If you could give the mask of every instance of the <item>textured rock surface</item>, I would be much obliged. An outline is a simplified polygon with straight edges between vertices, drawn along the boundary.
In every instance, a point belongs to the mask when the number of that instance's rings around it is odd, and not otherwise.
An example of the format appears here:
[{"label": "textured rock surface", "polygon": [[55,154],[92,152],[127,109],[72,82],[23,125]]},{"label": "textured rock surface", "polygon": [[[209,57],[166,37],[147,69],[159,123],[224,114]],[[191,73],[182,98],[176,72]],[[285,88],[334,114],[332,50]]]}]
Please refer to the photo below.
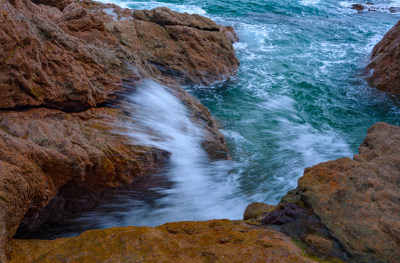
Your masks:
[{"label": "textured rock surface", "polygon": [[353,257],[357,257],[366,262],[384,260],[391,262],[400,262],[400,256],[400,127],[378,122],[368,130],[368,134],[359,148],[359,155],[355,155],[353,160],[346,158],[319,164],[311,168],[306,169],[298,184],[299,193],[333,235]]},{"label": "textured rock surface", "polygon": [[[279,206],[282,210],[270,213],[262,221],[267,224],[284,225],[279,228],[288,235],[305,243],[314,254],[332,256],[355,262],[400,262],[400,256],[400,127],[382,123],[377,123],[368,129],[368,134],[359,148],[359,154],[352,159],[344,158],[319,164],[313,167],[305,169],[304,176],[299,179],[297,190],[289,192],[287,196],[283,198],[283,204]],[[287,204],[303,206],[304,208],[299,207],[285,211]],[[303,208],[303,212],[294,213],[301,216],[296,217],[293,212]],[[302,215],[306,212],[307,216]]]},{"label": "textured rock surface", "polygon": [[131,183],[137,176],[142,175],[157,167],[168,157],[167,153],[154,149],[136,146],[121,136],[110,134],[113,127],[112,123],[118,120],[122,115],[120,110],[100,108],[72,114],[50,109],[36,109],[20,112],[0,112],[0,207],[1,220],[2,242],[12,238],[21,220],[25,217],[25,225],[33,224],[41,209],[54,197],[61,186],[70,185],[94,192],[105,187],[113,187],[123,184]]},{"label": "textured rock surface", "polygon": [[366,70],[371,72],[368,78],[370,85],[380,90],[393,94],[399,98],[400,96],[400,20],[391,30],[387,32],[383,38],[374,48],[371,55],[371,61]]},{"label": "textured rock surface", "polygon": [[4,258],[4,246],[14,234],[22,219],[25,228],[36,228],[39,211],[53,199],[60,187],[75,188],[89,192],[130,183],[137,177],[157,167],[168,157],[167,153],[154,149],[135,146],[133,142],[114,134],[114,123],[128,118],[124,110],[105,108],[105,101],[120,100],[122,94],[137,86],[142,79],[150,78],[169,87],[188,108],[194,121],[204,128],[206,132],[203,144],[211,158],[230,158],[224,139],[208,110],[179,86],[183,83],[207,84],[230,76],[237,70],[238,64],[232,45],[236,37],[232,29],[219,26],[207,18],[176,13],[168,9],[157,9],[158,19],[162,18],[162,24],[146,19],[133,19],[133,10],[122,9],[114,5],[72,0],[0,0],[0,234],[0,263]]},{"label": "textured rock surface", "polygon": [[[136,79],[142,77],[162,78],[162,76],[171,77],[181,83],[190,83],[207,84],[230,76],[237,70],[238,64],[230,39],[232,35],[209,19],[196,15],[179,14],[166,8],[158,8],[147,13],[158,14],[151,17],[131,19],[133,10],[124,10],[113,5],[107,5],[86,1],[72,3],[60,9],[53,7],[62,5],[57,1],[38,1],[46,5],[36,5],[28,0],[4,1],[0,1],[0,53],[2,54],[0,66],[0,108],[12,108],[18,106],[39,106],[43,105],[68,111],[77,111],[93,107],[107,100],[115,98],[115,93],[123,89],[122,84],[123,79]],[[145,10],[136,12],[146,14]]]},{"label": "textured rock surface", "polygon": [[11,262],[69,262],[102,262],[106,259],[110,262],[249,262],[316,262],[302,256],[301,250],[287,237],[278,231],[267,228],[256,228],[237,222],[226,220],[213,220],[202,222],[189,222],[169,223],[155,228],[141,227],[114,228],[103,230],[88,231],[77,237],[57,239],[52,241],[38,240],[13,240]]},{"label": "textured rock surface", "polygon": [[256,202],[247,206],[244,212],[243,216],[243,220],[250,220],[252,223],[253,221],[256,223],[266,214],[271,212],[277,209],[277,207],[272,205],[268,205],[263,203]]}]

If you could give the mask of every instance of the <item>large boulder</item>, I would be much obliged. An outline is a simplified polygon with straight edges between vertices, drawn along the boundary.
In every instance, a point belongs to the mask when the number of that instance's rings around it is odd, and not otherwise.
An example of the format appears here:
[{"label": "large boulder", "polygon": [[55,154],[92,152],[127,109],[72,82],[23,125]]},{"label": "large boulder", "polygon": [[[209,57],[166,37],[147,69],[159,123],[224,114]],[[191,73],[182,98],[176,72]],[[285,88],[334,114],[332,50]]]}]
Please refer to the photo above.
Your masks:
[{"label": "large boulder", "polygon": [[[282,230],[293,238],[299,239],[318,254],[333,256],[356,262],[400,262],[400,256],[400,127],[390,125],[386,123],[377,123],[368,129],[368,134],[359,148],[359,154],[355,155],[352,159],[344,158],[319,164],[310,168],[305,169],[304,174],[298,181],[298,187],[295,191],[291,191],[281,204],[281,210],[270,213],[262,220],[265,224],[279,225]],[[290,209],[286,208],[290,205]]]},{"label": "large boulder", "polygon": [[365,261],[374,261],[385,260],[389,262],[400,262],[400,127],[378,122],[368,130],[368,134],[359,148],[359,154],[352,159],[344,158],[320,164],[305,170],[303,177],[299,179],[298,188],[300,194],[306,202],[319,217],[324,225],[329,229],[332,235],[340,241],[346,251],[354,257],[360,258]]},{"label": "large boulder", "polygon": [[95,192],[106,187],[112,187],[133,182],[136,178],[160,166],[168,156],[166,152],[146,147],[137,146],[132,142],[122,136],[113,134],[113,123],[125,117],[120,110],[103,108],[98,108],[79,113],[70,114],[50,109],[36,109],[20,112],[13,111],[0,113],[0,217],[1,245],[13,237],[22,220],[24,225],[28,228],[34,224],[41,211],[54,197],[61,187],[75,187],[84,192]]},{"label": "large boulder", "polygon": [[[0,3],[0,49],[3,57],[0,64],[0,108],[7,108],[33,106],[43,106],[70,111],[78,111],[93,107],[115,97],[117,91],[123,90],[123,80],[149,77],[162,80],[163,76],[172,78],[179,83],[209,84],[232,75],[237,70],[238,64],[228,33],[209,19],[196,15],[181,15],[166,8],[159,8],[153,11],[169,21],[161,24],[138,18],[132,19],[132,10],[125,10],[113,5],[105,5],[88,1],[71,3],[61,10],[50,5],[36,5],[28,0],[0,1]],[[203,23],[213,25],[213,30],[199,25]],[[39,1],[39,3],[49,4],[53,1]],[[185,17],[183,22],[176,18]],[[135,11],[135,18],[137,13],[145,11]]]},{"label": "large boulder", "polygon": [[[114,124],[130,120],[124,106],[123,95],[130,92],[144,79],[152,79],[169,87],[188,109],[192,120],[205,130],[203,146],[211,158],[230,158],[223,136],[218,130],[218,125],[207,109],[195,98],[182,89],[181,84],[208,84],[228,77],[236,72],[239,64],[234,54],[232,43],[236,37],[232,29],[220,26],[208,19],[197,15],[179,14],[168,9],[156,9],[159,16],[169,19],[169,23],[156,23],[147,19],[133,18],[134,11],[113,5],[88,1],[62,0],[1,0],[0,6],[0,263],[4,260],[4,249],[20,224],[27,229],[35,228],[42,221],[41,210],[63,189],[70,189],[62,193],[72,193],[79,191],[89,193],[134,182],[137,177],[144,175],[163,164],[169,154],[157,149],[135,145],[135,141],[121,136],[120,126]],[[106,107],[110,101],[120,109]],[[210,24],[212,29],[198,25]]]},{"label": "large boulder", "polygon": [[212,220],[201,222],[187,222],[169,223],[154,228],[146,227],[130,227],[88,231],[77,237],[52,240],[13,240],[12,245],[11,262],[79,262],[130,262],[267,262],[299,262],[310,263],[314,261],[303,256],[302,251],[287,237],[278,231],[268,228],[262,229],[249,226],[239,222],[224,220]]},{"label": "large boulder", "polygon": [[399,98],[400,96],[400,21],[389,30],[378,44],[374,48],[371,55],[371,62],[367,67],[368,75],[369,73],[368,80],[371,86],[394,95]]}]

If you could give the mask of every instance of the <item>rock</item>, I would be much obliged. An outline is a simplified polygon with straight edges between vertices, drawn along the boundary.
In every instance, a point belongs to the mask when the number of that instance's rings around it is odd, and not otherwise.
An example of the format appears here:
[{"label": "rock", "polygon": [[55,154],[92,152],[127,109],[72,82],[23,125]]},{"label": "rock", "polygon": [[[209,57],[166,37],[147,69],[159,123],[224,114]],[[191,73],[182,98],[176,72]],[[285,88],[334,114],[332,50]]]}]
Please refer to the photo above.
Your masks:
[{"label": "rock", "polygon": [[400,12],[400,7],[390,7],[389,10],[391,13],[396,13]]},{"label": "rock", "polygon": [[269,213],[264,217],[262,218],[261,223],[267,225],[281,225],[297,220],[297,219],[307,217],[307,210],[303,208],[301,208],[296,205],[292,203],[288,203],[282,207],[282,209],[274,211]]},{"label": "rock", "polygon": [[309,208],[300,207],[293,203],[278,204],[278,209],[267,214],[261,219],[262,224],[272,226],[276,229],[289,236],[292,240],[296,240],[298,245],[308,254],[315,258],[315,257],[324,262],[337,262],[348,261],[349,257],[340,244],[334,238],[329,231],[321,222],[317,215]]},{"label": "rock", "polygon": [[360,12],[361,11],[365,9],[365,8],[366,7],[361,4],[353,4],[351,7],[351,9],[353,9]]},{"label": "rock", "polygon": [[152,41],[142,42],[142,50],[146,52],[147,56],[151,56],[148,60],[166,75],[171,76],[185,84],[189,83],[208,84],[226,77],[230,76],[236,72],[239,64],[235,56],[231,41],[235,35],[227,32],[233,32],[228,28],[221,30],[222,27],[216,24],[210,19],[198,15],[180,14],[174,12],[167,8],[163,7],[152,10],[135,10],[133,15],[136,20],[137,28],[148,27],[147,30],[142,30],[142,34],[151,35],[151,38],[146,35],[146,40],[153,39]]},{"label": "rock", "polygon": [[267,213],[269,213],[276,209],[276,206],[264,204],[264,203],[255,202],[247,206],[244,213],[243,218],[243,220],[249,220],[251,219],[256,220],[260,220],[263,215]]},{"label": "rock", "polygon": [[42,221],[42,209],[59,193],[67,193],[63,198],[77,192],[94,193],[106,188],[132,183],[137,178],[160,166],[168,157],[168,153],[152,148],[138,146],[119,135],[113,130],[122,127],[113,125],[120,121],[126,121],[128,117],[123,108],[108,108],[104,106],[109,102],[124,107],[123,95],[130,92],[144,79],[152,79],[169,87],[189,110],[192,120],[205,129],[203,145],[211,158],[231,158],[223,137],[218,130],[218,124],[204,106],[195,98],[183,90],[180,84],[194,83],[205,85],[228,77],[236,72],[239,63],[234,54],[232,42],[234,32],[229,28],[230,36],[211,20],[197,15],[180,14],[166,9],[158,10],[151,19],[158,21],[133,19],[133,10],[123,9],[111,4],[103,4],[86,0],[81,1],[69,0],[0,0],[0,117],[0,263],[4,258],[4,248],[22,221],[21,227],[34,230]]},{"label": "rock", "polygon": [[[140,13],[153,15],[144,16],[143,20],[126,17],[133,12],[113,6],[87,1],[71,3],[61,10],[57,1],[38,1],[39,7],[28,0],[14,0],[15,4],[5,1],[0,2],[0,9],[5,11],[0,14],[0,52],[4,55],[0,64],[0,80],[3,84],[0,90],[0,108],[7,108],[33,106],[44,106],[69,111],[81,111],[100,104],[117,96],[116,92],[123,90],[123,79],[135,79],[143,77],[160,79],[163,75],[181,83],[209,84],[227,77],[235,73],[239,63],[235,56],[231,41],[232,37],[220,31],[221,27],[209,19],[198,15],[180,14],[165,8],[159,8],[152,11],[135,11],[136,18]],[[107,14],[104,9],[112,10],[121,20]]]},{"label": "rock", "polygon": [[276,210],[265,215],[260,222],[265,225],[272,225],[293,239],[299,241],[299,245],[309,253],[323,260],[340,260],[355,262],[400,262],[400,131],[400,127],[390,125],[386,123],[377,123],[368,129],[368,134],[359,148],[359,154],[355,155],[352,159],[344,158],[319,164],[313,167],[305,169],[303,177],[299,178],[297,189],[290,191],[282,199]]},{"label": "rock", "polygon": [[307,168],[298,183],[298,190],[302,198],[321,220],[322,224],[328,228],[333,237],[337,239],[354,260],[361,262],[400,262],[400,256],[400,138],[400,127],[382,123],[377,123],[368,129],[368,134],[359,148],[359,154],[355,155],[353,159],[345,158],[319,164],[311,168]]},{"label": "rock", "polygon": [[335,245],[333,241],[316,234],[308,234],[304,237],[304,241],[308,244],[309,244],[309,250],[313,251],[316,254],[320,253],[320,256],[325,255],[334,255]]},{"label": "rock", "polygon": [[220,27],[216,23],[210,19],[196,14],[192,15],[185,13],[177,13],[166,7],[158,7],[152,10],[135,10],[133,16],[134,18],[139,20],[153,22],[163,26],[169,25],[176,26],[182,26],[195,28],[200,30],[215,31],[219,31]]},{"label": "rock", "polygon": [[239,38],[234,30],[234,28],[229,26],[225,26],[227,27],[220,27],[220,29],[228,38],[232,43],[235,43],[239,41]]},{"label": "rock", "polygon": [[397,97],[400,97],[400,61],[397,56],[400,52],[400,21],[389,30],[378,44],[373,48],[371,55],[371,61],[366,70],[367,74],[369,75],[367,79],[370,85],[380,90],[391,94]]},{"label": "rock", "polygon": [[0,112],[0,191],[1,195],[0,204],[2,208],[0,211],[1,217],[6,219],[0,223],[7,223],[0,227],[2,232],[6,230],[3,242],[13,237],[21,221],[25,218],[23,224],[29,226],[35,224],[35,220],[40,214],[41,209],[56,195],[59,188],[65,186],[80,188],[86,192],[95,192],[106,187],[113,187],[123,184],[131,183],[134,179],[160,166],[168,157],[168,153],[155,149],[133,145],[128,139],[110,132],[114,129],[113,123],[124,118],[121,110],[102,108],[94,109],[81,113],[72,114],[44,108],[18,112]]},{"label": "rock", "polygon": [[287,237],[278,231],[267,228],[255,228],[237,221],[221,220],[212,220],[201,222],[189,222],[169,223],[154,228],[146,227],[130,227],[88,231],[77,237],[51,240],[13,240],[11,258],[10,263],[17,262],[59,262],[102,262],[105,258],[110,262],[267,262],[316,262],[303,256],[301,250]]}]

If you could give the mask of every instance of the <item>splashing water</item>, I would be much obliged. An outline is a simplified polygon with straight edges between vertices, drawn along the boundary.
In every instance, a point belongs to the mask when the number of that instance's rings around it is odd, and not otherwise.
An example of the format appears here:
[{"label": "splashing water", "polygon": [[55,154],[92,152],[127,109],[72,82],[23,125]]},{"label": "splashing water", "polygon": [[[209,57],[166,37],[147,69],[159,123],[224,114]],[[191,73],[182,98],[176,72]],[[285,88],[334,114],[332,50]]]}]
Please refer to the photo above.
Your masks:
[{"label": "splashing water", "polygon": [[[93,212],[81,215],[79,219],[99,228],[105,228],[114,226],[143,225],[155,226],[167,222],[181,220],[204,220],[212,218],[224,218],[232,214],[240,215],[248,202],[236,191],[233,176],[228,176],[234,164],[229,161],[218,161],[210,162],[207,154],[201,146],[203,131],[192,122],[188,111],[171,90],[153,81],[147,80],[137,87],[137,91],[129,97],[129,103],[124,106],[132,111],[132,121],[126,124],[129,131],[125,135],[131,138],[135,145],[151,146],[171,153],[170,161],[165,170],[157,176],[166,176],[173,187],[160,187],[156,191],[163,196],[150,206],[145,204],[136,204],[133,208],[123,212],[119,211],[106,214],[99,212]],[[132,201],[125,197],[123,202],[119,202],[119,206],[130,206]]]},{"label": "splashing water", "polygon": [[[169,185],[152,185],[149,189],[161,194],[150,202],[143,199],[126,197],[124,202],[108,205],[122,210],[106,213],[102,210],[82,215],[79,220],[90,222],[92,228],[133,225],[157,225],[168,221],[199,220],[217,218],[240,219],[246,205],[255,201],[276,204],[287,191],[295,188],[304,168],[326,161],[355,154],[369,126],[378,121],[385,121],[392,124],[400,124],[400,112],[397,101],[385,94],[370,88],[361,76],[373,47],[398,20],[399,14],[390,14],[385,11],[357,13],[347,7],[360,1],[315,0],[256,0],[252,1],[236,0],[179,0],[145,1],[101,0],[136,9],[150,9],[159,6],[166,6],[177,11],[205,15],[222,24],[233,26],[241,39],[234,46],[241,65],[237,78],[207,87],[194,86],[185,88],[200,100],[222,124],[224,133],[234,161],[210,162],[201,146],[202,130],[191,122],[188,111],[169,89],[148,80],[129,98],[134,118],[130,126],[132,133],[126,135],[137,143],[162,149],[171,152],[170,164],[157,177],[167,177]],[[399,1],[374,1],[378,7],[399,6]]]}]

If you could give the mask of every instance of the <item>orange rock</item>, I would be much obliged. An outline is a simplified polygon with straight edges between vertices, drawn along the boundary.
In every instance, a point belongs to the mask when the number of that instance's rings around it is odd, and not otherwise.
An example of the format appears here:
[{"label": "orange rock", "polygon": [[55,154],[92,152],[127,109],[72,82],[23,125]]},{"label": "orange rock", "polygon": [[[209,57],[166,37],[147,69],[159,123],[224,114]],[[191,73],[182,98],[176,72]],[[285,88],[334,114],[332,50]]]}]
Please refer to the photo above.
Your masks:
[{"label": "orange rock", "polygon": [[298,190],[302,198],[319,217],[321,221],[354,259],[363,262],[379,262],[383,260],[389,262],[400,262],[400,165],[400,127],[378,122],[368,130],[368,134],[359,148],[360,155],[355,155],[354,159],[344,158],[319,164],[311,168],[307,168],[298,183]]},{"label": "orange rock", "polygon": [[[102,108],[102,103],[119,98],[122,91],[139,83],[141,79],[150,78],[166,85],[173,89],[176,95],[188,108],[193,120],[206,131],[203,146],[212,158],[230,158],[226,144],[216,122],[206,108],[181,88],[180,84],[187,83],[207,84],[228,77],[236,72],[238,65],[231,42],[233,31],[228,29],[230,36],[211,20],[197,15],[182,15],[167,9],[157,10],[158,19],[164,19],[172,29],[157,23],[132,18],[133,10],[123,9],[114,5],[89,1],[61,0],[0,0],[0,109],[4,110],[0,114],[0,262],[4,257],[4,246],[14,234],[22,219],[24,227],[34,227],[35,220],[43,207],[47,205],[61,187],[68,187],[93,191],[131,183],[137,176],[142,175],[161,164],[168,154],[156,149],[137,146],[112,132],[114,122],[126,118],[122,110]],[[209,24],[213,29],[207,28],[202,24]],[[182,17],[186,24],[179,22]],[[169,32],[175,31],[173,38]],[[201,48],[196,41],[201,41]]]},{"label": "orange rock", "polygon": [[221,220],[212,220],[201,222],[185,222],[169,223],[155,228],[145,227],[136,227],[114,228],[103,230],[88,231],[77,237],[51,240],[13,240],[11,258],[10,263],[15,262],[59,262],[110,262],[236,262],[316,262],[303,256],[301,250],[287,237],[278,231],[268,228],[256,228],[237,221]]},{"label": "orange rock", "polygon": [[[122,9],[114,5],[106,5],[89,1],[78,2],[68,1],[38,1],[38,6],[27,0],[16,0],[11,2],[5,1],[0,2],[0,49],[0,108],[11,108],[21,106],[44,106],[69,111],[79,111],[84,110],[116,97],[116,92],[123,90],[123,82],[127,79],[137,79],[145,77],[156,79],[165,83],[189,83],[208,84],[228,77],[236,72],[238,65],[231,42],[233,31],[225,30],[209,19],[198,15],[179,14],[166,8],[160,8],[146,12],[156,14],[143,20],[132,18],[132,10]],[[113,10],[114,15],[107,14],[104,9]],[[147,11],[137,11],[138,15]]]},{"label": "orange rock", "polygon": [[371,86],[375,87],[380,90],[390,93],[400,98],[400,61],[398,55],[400,51],[400,21],[389,30],[378,44],[374,48],[371,55],[371,61],[366,70],[371,73],[368,79]]},{"label": "orange rock", "polygon": [[[2,238],[3,243],[12,237],[23,218],[35,219],[42,209],[56,194],[59,188],[67,184],[89,192],[94,192],[105,187],[113,187],[123,184],[131,183],[136,177],[142,175],[159,166],[169,156],[165,152],[150,148],[132,145],[130,141],[111,132],[114,122],[123,117],[121,110],[101,108],[79,113],[69,114],[57,110],[43,109],[35,109],[19,112],[0,112],[0,207],[0,218],[6,219],[0,223],[1,232],[7,231]],[[25,224],[34,224],[29,219]]]}]

